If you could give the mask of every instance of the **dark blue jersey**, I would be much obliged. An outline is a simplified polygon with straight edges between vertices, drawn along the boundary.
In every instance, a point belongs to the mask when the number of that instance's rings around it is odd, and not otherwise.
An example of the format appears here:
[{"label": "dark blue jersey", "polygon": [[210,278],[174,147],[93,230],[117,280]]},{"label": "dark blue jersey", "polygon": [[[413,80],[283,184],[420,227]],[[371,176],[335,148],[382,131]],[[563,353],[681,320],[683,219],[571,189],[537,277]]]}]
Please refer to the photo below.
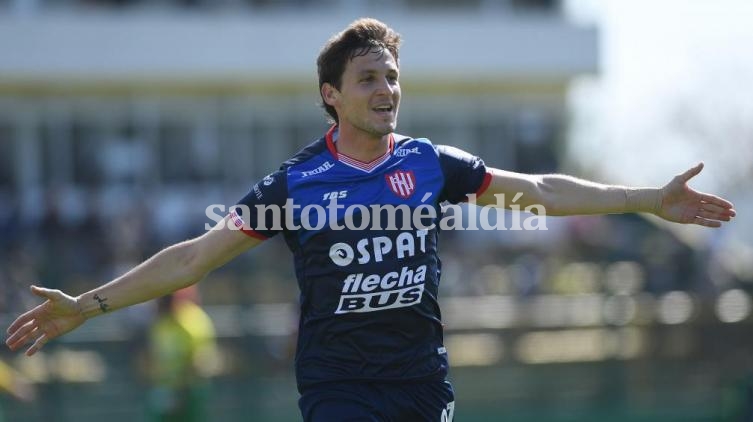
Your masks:
[{"label": "dark blue jersey", "polygon": [[300,318],[296,359],[296,374],[300,390],[319,382],[346,380],[420,380],[443,379],[447,372],[447,355],[442,343],[441,315],[437,300],[441,266],[437,251],[438,220],[441,216],[440,203],[447,201],[454,203],[465,200],[467,194],[479,193],[485,189],[490,179],[482,160],[455,148],[432,145],[429,140],[392,135],[387,153],[367,164],[338,153],[335,147],[336,130],[334,126],[326,136],[314,142],[255,185],[239,203],[237,222],[245,222],[246,234],[265,240],[281,231],[294,256],[295,270],[300,290]]}]

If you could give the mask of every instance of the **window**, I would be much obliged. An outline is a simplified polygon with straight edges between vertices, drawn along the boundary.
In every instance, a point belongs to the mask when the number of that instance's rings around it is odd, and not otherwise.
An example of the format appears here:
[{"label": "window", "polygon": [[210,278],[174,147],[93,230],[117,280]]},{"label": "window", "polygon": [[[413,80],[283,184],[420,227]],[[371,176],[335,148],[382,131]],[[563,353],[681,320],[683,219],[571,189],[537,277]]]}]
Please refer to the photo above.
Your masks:
[{"label": "window", "polygon": [[474,133],[478,146],[478,150],[473,152],[482,158],[487,166],[504,169],[512,169],[515,165],[516,155],[515,150],[516,146],[510,130],[509,116],[505,115],[499,115],[495,116],[485,116],[485,119],[478,121],[472,130]]},{"label": "window", "polygon": [[73,174],[73,180],[75,184],[90,187],[101,185],[102,174],[98,157],[100,153],[100,147],[102,143],[102,130],[90,122],[79,120],[73,120],[71,132],[73,151],[73,161],[74,165]]},{"label": "window", "polygon": [[12,188],[15,182],[14,172],[15,168],[14,162],[15,154],[15,146],[14,131],[11,125],[7,122],[0,122],[0,188]]},{"label": "window", "polygon": [[159,132],[159,169],[162,181],[168,183],[178,183],[183,182],[198,181],[199,177],[198,171],[194,165],[192,151],[190,145],[191,135],[192,135],[190,126],[186,122],[168,121],[160,123]]},{"label": "window", "polygon": [[556,171],[559,165],[556,152],[557,118],[554,114],[545,110],[532,108],[520,110],[516,116],[514,124],[514,134],[516,145],[516,171],[528,173],[550,173]]}]

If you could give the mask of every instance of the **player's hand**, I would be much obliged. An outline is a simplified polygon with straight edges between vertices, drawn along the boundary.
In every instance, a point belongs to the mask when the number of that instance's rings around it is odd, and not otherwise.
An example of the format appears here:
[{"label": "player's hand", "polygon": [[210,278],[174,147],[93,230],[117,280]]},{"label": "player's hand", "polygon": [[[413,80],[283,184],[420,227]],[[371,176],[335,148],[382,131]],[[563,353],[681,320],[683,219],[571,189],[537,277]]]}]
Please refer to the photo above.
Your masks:
[{"label": "player's hand", "polygon": [[707,227],[720,227],[723,221],[730,221],[736,214],[732,203],[722,198],[712,195],[699,192],[689,187],[687,182],[703,170],[703,162],[698,165],[675,177],[661,189],[662,197],[662,203],[656,214],[660,217],[673,222],[688,224],[695,224]]},{"label": "player's hand", "polygon": [[44,346],[48,341],[64,334],[78,327],[86,320],[81,311],[80,307],[75,298],[65,294],[59,290],[55,290],[31,286],[31,292],[40,297],[46,299],[46,301],[18,317],[9,327],[7,331],[8,336],[6,343],[11,350],[16,351],[29,341],[34,342],[26,351],[26,355],[31,356]]}]

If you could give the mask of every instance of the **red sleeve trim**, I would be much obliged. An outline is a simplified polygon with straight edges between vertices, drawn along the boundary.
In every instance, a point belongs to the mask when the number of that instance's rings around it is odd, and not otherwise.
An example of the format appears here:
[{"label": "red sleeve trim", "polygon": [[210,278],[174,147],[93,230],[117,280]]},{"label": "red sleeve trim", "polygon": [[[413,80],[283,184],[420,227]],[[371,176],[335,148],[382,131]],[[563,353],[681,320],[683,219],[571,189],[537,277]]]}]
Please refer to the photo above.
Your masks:
[{"label": "red sleeve trim", "polygon": [[481,185],[477,191],[476,192],[476,197],[478,197],[482,195],[488,188],[490,184],[492,179],[492,175],[490,172],[486,172],[483,180]]},{"label": "red sleeve trim", "polygon": [[244,227],[245,223],[243,219],[234,211],[229,214],[230,220],[233,224],[236,227],[245,234],[253,238],[261,240],[266,240],[269,238],[251,229]]},{"label": "red sleeve trim", "polygon": [[253,230],[249,229],[241,228],[240,230],[245,234],[249,236],[250,237],[263,241],[268,239],[269,238]]}]

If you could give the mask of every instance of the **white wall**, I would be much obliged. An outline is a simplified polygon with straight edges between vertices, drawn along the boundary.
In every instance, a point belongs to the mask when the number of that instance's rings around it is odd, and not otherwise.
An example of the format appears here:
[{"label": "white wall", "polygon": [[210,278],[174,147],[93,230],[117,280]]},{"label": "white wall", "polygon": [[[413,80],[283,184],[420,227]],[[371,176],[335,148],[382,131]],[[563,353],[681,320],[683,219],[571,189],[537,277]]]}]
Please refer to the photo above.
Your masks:
[{"label": "white wall", "polygon": [[[203,14],[109,14],[95,13],[79,14],[67,13],[24,16],[0,15],[0,81],[82,79],[119,80],[179,78],[217,80],[225,78],[314,78],[316,57],[323,43],[335,32],[345,27],[355,17],[342,14],[293,15],[289,14],[247,15],[238,16]],[[498,14],[476,14],[379,16],[404,36],[401,65],[404,74],[434,77],[535,79],[540,78],[566,79],[577,73],[597,71],[597,35],[595,30],[574,27],[557,16],[512,17]]]}]

